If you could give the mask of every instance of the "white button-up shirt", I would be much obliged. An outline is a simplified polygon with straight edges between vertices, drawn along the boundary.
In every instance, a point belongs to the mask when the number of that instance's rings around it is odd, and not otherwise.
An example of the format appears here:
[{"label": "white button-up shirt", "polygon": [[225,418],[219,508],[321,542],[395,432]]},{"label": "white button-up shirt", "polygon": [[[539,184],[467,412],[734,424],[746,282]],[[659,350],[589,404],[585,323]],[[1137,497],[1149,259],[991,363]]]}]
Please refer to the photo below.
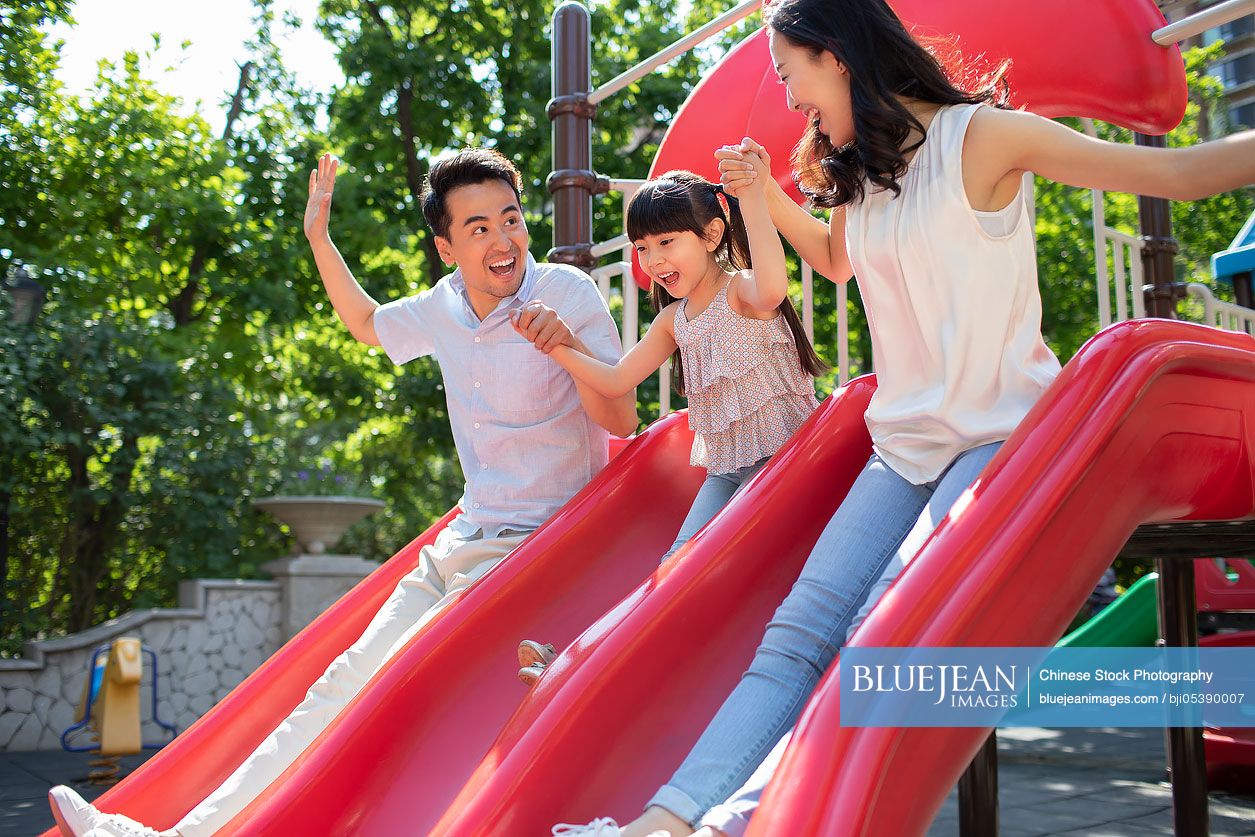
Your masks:
[{"label": "white button-up shirt", "polygon": [[375,331],[386,353],[397,365],[434,353],[442,373],[452,432],[466,484],[456,525],[468,535],[481,528],[485,537],[496,537],[503,529],[528,530],[538,527],[579,490],[608,462],[608,434],[584,410],[570,374],[513,330],[508,314],[537,299],[555,310],[595,357],[610,364],[621,358],[621,341],[604,299],[591,278],[574,267],[536,262],[529,254],[524,279],[516,295],[504,299],[482,322],[474,312],[459,270],[422,293],[382,305],[374,314]]}]

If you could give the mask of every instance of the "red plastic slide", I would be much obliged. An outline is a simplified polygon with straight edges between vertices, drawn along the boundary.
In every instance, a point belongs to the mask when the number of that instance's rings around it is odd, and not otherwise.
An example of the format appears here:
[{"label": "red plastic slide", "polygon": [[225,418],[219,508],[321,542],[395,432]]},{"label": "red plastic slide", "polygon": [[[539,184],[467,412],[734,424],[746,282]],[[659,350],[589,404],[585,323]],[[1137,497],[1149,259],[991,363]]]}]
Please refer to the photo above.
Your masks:
[{"label": "red plastic slide", "polygon": [[485,755],[437,824],[423,818],[417,833],[451,835],[540,835],[557,821],[582,822],[600,814],[630,818],[691,747],[703,727],[750,662],[768,619],[790,588],[815,542],[871,453],[864,414],[874,388],[871,377],[855,380],[829,398],[761,474],[667,566],[589,628],[549,669]]},{"label": "red plastic slide", "polygon": [[[1255,345],[1252,337],[1178,322],[1145,320],[1117,325],[1102,332],[1084,347],[992,462],[972,494],[943,522],[852,641],[862,647],[1050,645],[1057,639],[1115,553],[1138,525],[1153,521],[1243,519],[1255,515]],[[986,729],[843,728],[840,724],[839,661],[822,680],[799,724],[797,734],[751,828],[751,834],[863,835],[922,834],[988,733]]]},{"label": "red plastic slide", "polygon": [[[1108,328],[1082,350],[868,620],[855,641],[865,645],[1051,645],[1056,639],[1135,526],[1150,520],[1241,517],[1255,510],[1250,451],[1255,443],[1255,339],[1182,323],[1141,321]],[[759,479],[729,511],[713,522],[685,559],[591,628],[558,663],[519,710],[434,831],[442,835],[537,834],[557,822],[584,822],[601,814],[629,820],[674,770],[747,665],[768,619],[797,572],[820,527],[843,496],[867,448],[859,416],[870,385],[864,378],[837,394],[776,464],[779,469],[819,471],[805,483]],[[839,727],[835,675],[830,671],[812,703],[789,755],[787,774],[776,782],[759,834],[921,834],[985,736],[984,730],[847,730]],[[808,507],[782,534],[770,522],[803,501]],[[754,538],[760,561],[727,560],[747,547]]]},{"label": "red plastic slide", "polygon": [[[690,690],[703,690],[711,701],[730,686],[750,655],[764,619],[781,597],[838,500],[870,452],[862,417],[872,387],[861,381],[830,402],[727,509],[660,571],[657,562],[676,533],[693,491],[673,488],[678,462],[633,476],[634,496],[595,485],[582,498],[605,513],[587,525],[564,527],[528,555],[514,558],[466,592],[458,610],[405,648],[263,802],[242,814],[233,833],[253,835],[330,834],[378,835],[446,833],[436,820],[467,795],[462,786],[502,769],[502,747],[492,744],[508,719],[531,726],[530,743],[507,754],[527,758],[530,745],[557,746],[572,721],[550,683],[570,683],[584,669],[575,691],[612,690],[627,684],[634,696],[622,704],[627,713],[665,719],[681,735],[697,727],[683,710]],[[657,603],[672,614],[666,624],[705,622],[721,635],[707,646],[708,657],[684,677],[671,677],[654,666],[637,672],[605,665],[621,651],[597,645],[598,625],[635,624],[658,611]],[[515,678],[514,651],[523,635],[566,649],[529,695]],[[675,595],[699,575],[731,586],[697,610],[677,609],[692,597]],[[627,740],[616,728],[583,727],[591,747],[604,740],[652,750],[651,739]],[[476,822],[476,833],[502,835],[533,833],[500,828]],[[634,763],[634,756],[618,754],[618,765]],[[660,695],[668,696],[664,712],[655,705]],[[642,641],[655,630],[641,624]],[[581,500],[563,514],[575,517]],[[640,690],[655,697],[637,699]]]},{"label": "red plastic slide", "polygon": [[[322,800],[351,817],[362,816],[346,799],[380,778],[397,778],[402,802],[416,786],[401,767],[376,759],[375,752],[421,728],[424,720],[447,736],[431,753],[440,755],[413,767],[440,774],[461,760],[476,763],[503,720],[526,693],[516,677],[515,646],[525,636],[566,643],[649,574],[672,541],[705,473],[688,465],[692,436],[683,413],[668,416],[640,435],[551,520],[418,635],[398,665],[369,683],[358,700],[378,689],[397,692],[389,713],[364,741],[372,752],[339,777]],[[104,811],[120,811],[158,828],[170,826],[221,783],[293,707],[328,664],[357,638],[400,579],[416,565],[418,553],[455,514],[453,510],[340,599],[198,721],[97,802]],[[295,830],[271,829],[272,834],[349,833],[312,826]],[[323,757],[316,742],[304,758],[315,770]],[[341,738],[358,737],[362,722],[356,714]],[[406,833],[400,819],[395,827],[367,833]],[[267,815],[259,814],[254,829],[266,831]],[[465,618],[468,610],[480,611],[474,620]]]},{"label": "red plastic slide", "polygon": [[[1255,794],[1255,727],[1209,727],[1204,730],[1204,744],[1207,766],[1208,787],[1212,790],[1225,790],[1236,793]],[[1241,631],[1232,633],[1216,634],[1200,638],[1199,645],[1203,647],[1255,647],[1255,631]],[[1250,563],[1240,562],[1246,569],[1250,569]],[[1200,561],[1196,565],[1205,564]]]}]

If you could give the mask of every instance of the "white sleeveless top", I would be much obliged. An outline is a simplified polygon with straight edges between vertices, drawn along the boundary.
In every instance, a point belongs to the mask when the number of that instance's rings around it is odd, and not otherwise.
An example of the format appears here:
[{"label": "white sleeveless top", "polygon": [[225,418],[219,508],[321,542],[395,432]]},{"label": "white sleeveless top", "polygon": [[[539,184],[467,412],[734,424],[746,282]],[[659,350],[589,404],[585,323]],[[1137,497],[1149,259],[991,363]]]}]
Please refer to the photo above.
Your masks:
[{"label": "white sleeveless top", "polygon": [[957,456],[968,449],[1006,439],[1062,368],[1041,337],[1041,309],[1033,234],[1023,192],[1013,199],[1007,234],[991,234],[967,199],[962,180],[961,155],[966,128],[980,105],[956,105],[939,109],[900,182],[903,192],[873,191],[847,209],[846,246],[867,314],[878,386],[865,417],[877,453],[899,474],[916,485],[936,480]]}]

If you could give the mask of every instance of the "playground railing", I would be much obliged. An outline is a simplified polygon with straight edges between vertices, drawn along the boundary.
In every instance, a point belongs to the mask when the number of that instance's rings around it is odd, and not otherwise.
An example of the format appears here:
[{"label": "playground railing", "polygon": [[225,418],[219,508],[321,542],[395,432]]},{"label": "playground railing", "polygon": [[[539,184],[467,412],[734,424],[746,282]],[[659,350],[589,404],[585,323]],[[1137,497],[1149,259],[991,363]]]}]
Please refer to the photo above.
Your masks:
[{"label": "playground railing", "polygon": [[1217,299],[1210,288],[1200,283],[1191,283],[1186,285],[1186,291],[1189,296],[1201,302],[1204,308],[1204,324],[1224,330],[1244,332],[1255,336],[1255,310]]}]

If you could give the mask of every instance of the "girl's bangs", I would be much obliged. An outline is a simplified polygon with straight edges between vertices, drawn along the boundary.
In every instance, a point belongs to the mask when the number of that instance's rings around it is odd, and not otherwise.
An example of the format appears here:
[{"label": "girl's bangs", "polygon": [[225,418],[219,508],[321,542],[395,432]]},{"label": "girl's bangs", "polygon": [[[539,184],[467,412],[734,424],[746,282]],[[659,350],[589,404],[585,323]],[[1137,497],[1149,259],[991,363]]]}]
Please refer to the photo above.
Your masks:
[{"label": "girl's bangs", "polygon": [[674,181],[660,180],[644,185],[632,199],[628,207],[626,225],[628,236],[631,241],[636,241],[648,236],[654,236],[689,231],[702,236],[703,228],[695,214],[688,188]]}]

